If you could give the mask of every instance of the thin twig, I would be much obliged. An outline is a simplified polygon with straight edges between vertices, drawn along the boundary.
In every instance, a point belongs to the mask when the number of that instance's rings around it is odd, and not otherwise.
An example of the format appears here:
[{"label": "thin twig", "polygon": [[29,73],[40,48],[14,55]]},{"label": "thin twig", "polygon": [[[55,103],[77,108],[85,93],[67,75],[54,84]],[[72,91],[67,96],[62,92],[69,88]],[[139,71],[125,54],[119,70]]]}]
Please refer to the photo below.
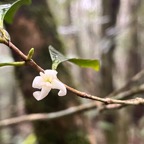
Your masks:
[{"label": "thin twig", "polygon": [[30,65],[32,67],[39,72],[43,72],[44,70],[31,59],[30,60],[26,58],[28,57],[18,49],[12,42],[8,41],[9,42],[5,41],[4,44],[5,44],[13,51],[19,56],[20,56],[20,58],[26,62],[26,64]]},{"label": "thin twig", "polygon": [[124,92],[124,88],[125,89],[131,85],[132,83],[136,83],[138,81],[143,77],[144,77],[144,69],[143,69],[134,76],[124,85],[120,88],[121,89],[116,90],[107,96],[109,97],[113,97],[118,94],[122,92],[123,90]]},{"label": "thin twig", "polygon": [[[120,104],[116,103],[112,104],[104,104],[96,102],[91,102],[87,104],[83,104],[79,106],[72,107],[65,110],[59,111],[60,112],[47,113],[33,114],[21,116],[0,121],[0,127],[3,127],[12,125],[24,122],[36,121],[41,120],[49,120],[61,118],[66,116],[73,115],[78,113],[87,111],[92,109],[97,108],[95,112],[97,114],[98,114],[104,111],[109,110],[113,110],[122,108],[126,106],[130,104],[133,105],[140,104],[139,100],[142,98],[137,98],[139,99],[133,99],[133,101],[128,101],[128,103],[127,105],[125,100],[125,104]],[[121,91],[121,96],[129,97],[128,96],[136,94],[136,90],[135,92],[132,88],[132,90],[124,91],[126,92],[122,92]],[[137,89],[137,93],[139,93],[139,94],[144,92],[144,85],[141,85],[139,89]],[[120,96],[120,95],[115,96],[117,97]]]},{"label": "thin twig", "polygon": [[91,102],[87,104],[82,104],[82,105],[69,108],[68,109],[59,111],[60,112],[44,113],[32,114],[20,116],[19,117],[11,118],[3,120],[0,121],[0,128],[3,128],[4,127],[13,125],[26,122],[38,121],[40,120],[47,121],[56,119],[72,115],[80,113],[85,112],[92,109],[97,108],[96,114],[97,113],[102,112],[106,110],[118,109],[123,107],[125,105],[121,106],[120,104],[114,104],[106,105],[102,106],[98,104],[95,102]]},{"label": "thin twig", "polygon": [[[120,91],[116,94],[112,96],[116,99],[126,99],[130,98],[130,97],[135,95],[138,94],[144,93],[144,84],[141,84],[141,85],[133,87],[129,90],[125,91]],[[107,98],[109,96],[108,94]]]},{"label": "thin twig", "polygon": [[[82,92],[79,91],[68,86],[66,86],[67,88],[68,89],[79,96],[83,98],[91,99],[94,100],[102,102],[108,104],[122,104],[131,105],[135,105],[144,104],[144,99],[142,98],[138,98],[127,100],[120,100],[109,98],[105,97],[107,98],[102,98],[95,96]],[[126,93],[122,93],[118,95],[116,96],[118,97],[124,97],[128,96],[127,97],[133,94],[133,95],[139,93],[143,93],[144,91],[144,85],[141,85],[141,86],[136,89],[135,87],[135,89],[131,89],[131,90],[124,92]]]},{"label": "thin twig", "polygon": [[25,122],[35,121],[42,120],[47,120],[58,119],[58,118],[67,116],[81,112],[94,108],[96,108],[97,107],[96,102],[94,102],[92,103],[85,104],[78,106],[72,107],[65,110],[62,110],[58,112],[46,113],[33,114],[20,116],[15,118],[5,119],[7,120],[1,120],[0,123],[0,127],[8,126],[11,125],[20,123]]},{"label": "thin twig", "polygon": [[[74,93],[78,96],[80,96],[80,97],[89,99],[98,101],[108,104],[122,104],[133,105],[144,104],[144,99],[140,98],[137,98],[129,100],[118,100],[110,98],[103,98],[96,96],[85,93],[77,90],[69,86],[65,85],[68,90]],[[18,55],[25,61],[27,62],[25,63],[31,66],[39,72],[41,71],[43,72],[44,70],[32,60],[33,59],[28,60],[26,55],[21,52],[13,43],[9,41],[5,41],[4,44],[6,44],[8,46]]]}]

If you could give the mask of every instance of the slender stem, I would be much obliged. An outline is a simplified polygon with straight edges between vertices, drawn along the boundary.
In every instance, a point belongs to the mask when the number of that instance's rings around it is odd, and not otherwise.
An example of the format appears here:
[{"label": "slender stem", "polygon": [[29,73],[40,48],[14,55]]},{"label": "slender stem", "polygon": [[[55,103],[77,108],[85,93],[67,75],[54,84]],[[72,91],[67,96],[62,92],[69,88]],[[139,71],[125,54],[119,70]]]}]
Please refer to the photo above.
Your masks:
[{"label": "slender stem", "polygon": [[39,72],[42,71],[43,73],[44,70],[39,66],[31,59],[30,60],[26,58],[28,57],[18,49],[13,43],[9,41],[5,41],[4,44],[5,44],[11,49],[18,55],[19,55],[21,59],[25,61],[26,63],[27,64],[31,66]]},{"label": "slender stem", "polygon": [[[29,115],[20,116],[13,118],[11,118],[3,120],[0,121],[0,128],[7,126],[8,126],[20,123],[31,121],[46,120],[51,120],[56,119],[67,116],[75,114],[82,112],[84,112],[92,109],[97,108],[95,112],[98,114],[104,111],[109,110],[114,110],[122,108],[128,105],[126,104],[116,104],[118,103],[112,104],[108,104],[102,105],[104,104],[97,102],[93,101],[86,104],[84,104],[77,106],[69,108],[58,112],[48,113],[31,114]],[[116,97],[120,96],[124,96],[125,95],[127,97],[136,93],[133,89],[130,89],[130,90],[123,92],[122,92],[118,95],[116,95]],[[140,104],[140,100],[142,100],[138,98],[137,100],[136,98],[134,102],[134,98],[129,104],[129,101],[127,101],[129,105],[130,104]],[[137,88],[137,93],[144,92],[144,85],[141,85],[139,89],[138,90]],[[123,102],[125,102],[124,100]]]},{"label": "slender stem", "polygon": [[[124,107],[128,105],[137,105],[144,104],[144,99],[142,98],[137,98],[126,100],[117,100],[127,98],[133,95],[137,94],[144,93],[144,84],[140,85],[141,86],[134,87],[124,92],[121,90],[128,86],[130,82],[134,82],[140,79],[144,74],[144,70],[143,70],[140,72],[129,81],[123,88],[118,90],[119,91],[114,92],[110,95],[109,96],[113,96],[118,99],[114,99],[110,98],[107,96],[106,98],[103,98],[85,93],[77,90],[69,86],[65,85],[68,90],[83,98],[91,99],[93,100],[100,101],[98,102],[91,102],[87,104],[82,104],[82,105],[66,109],[58,112],[41,114],[36,114],[26,115],[14,118],[12,118],[0,121],[0,127],[7,126],[19,123],[28,121],[47,120],[55,119],[66,116],[81,112],[92,109],[97,107],[97,108],[96,112],[98,113],[103,111],[106,110],[118,109]],[[20,56],[23,61],[24,59],[25,64],[29,65],[39,72],[43,72],[44,70],[31,59],[27,59],[29,58],[24,54],[11,42],[5,41],[4,44],[5,44],[11,48],[16,54]],[[101,102],[105,103],[104,104],[100,103]]]},{"label": "slender stem", "polygon": [[19,62],[14,62],[4,63],[0,63],[0,67],[7,66],[21,66],[25,65],[25,61],[21,61]]},{"label": "slender stem", "polygon": [[77,113],[85,111],[91,108],[92,110],[92,108],[96,108],[97,107],[94,101],[93,104],[89,103],[87,104],[83,104],[79,106],[72,107],[65,110],[57,111],[59,112],[45,113],[33,114],[20,116],[15,118],[13,118],[2,120],[0,122],[0,127],[11,125],[23,122],[31,121],[44,120],[48,120],[57,119],[61,117],[67,116]]},{"label": "slender stem", "polygon": [[[96,96],[85,93],[77,90],[67,85],[65,85],[68,90],[74,93],[78,96],[80,96],[80,97],[89,99],[98,101],[102,102],[106,104],[117,104],[132,105],[144,104],[144,99],[140,98],[137,98],[129,100],[120,100],[109,98],[103,98]],[[23,59],[26,63],[27,64],[34,68],[35,69],[39,72],[43,72],[44,70],[31,59],[28,59],[26,55],[19,50],[13,43],[9,41],[6,41],[3,43],[10,47],[13,51]]]}]

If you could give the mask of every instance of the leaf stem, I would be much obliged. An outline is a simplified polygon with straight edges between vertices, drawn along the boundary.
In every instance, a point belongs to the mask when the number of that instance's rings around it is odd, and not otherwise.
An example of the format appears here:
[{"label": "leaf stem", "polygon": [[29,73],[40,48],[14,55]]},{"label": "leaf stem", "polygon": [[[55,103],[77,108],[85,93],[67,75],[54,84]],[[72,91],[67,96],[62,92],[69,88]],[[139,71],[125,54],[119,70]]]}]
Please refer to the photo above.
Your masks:
[{"label": "leaf stem", "polygon": [[0,63],[0,67],[7,66],[21,66],[25,65],[25,61],[21,61],[19,62],[12,62],[4,63]]}]

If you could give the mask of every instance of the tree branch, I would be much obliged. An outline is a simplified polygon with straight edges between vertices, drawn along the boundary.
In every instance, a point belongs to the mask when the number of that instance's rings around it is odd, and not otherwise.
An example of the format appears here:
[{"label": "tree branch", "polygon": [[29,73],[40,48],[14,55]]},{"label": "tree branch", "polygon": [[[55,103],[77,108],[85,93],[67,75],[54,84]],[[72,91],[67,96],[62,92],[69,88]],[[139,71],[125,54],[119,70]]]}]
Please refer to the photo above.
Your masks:
[{"label": "tree branch", "polygon": [[[141,98],[137,98],[130,101],[122,101],[126,103],[124,104],[120,104],[116,103],[112,104],[104,104],[97,102],[91,102],[87,104],[83,104],[79,106],[72,107],[65,110],[59,111],[60,112],[46,113],[35,114],[25,115],[21,116],[0,121],[0,128],[7,126],[8,126],[24,122],[28,122],[42,120],[50,120],[57,119],[63,117],[70,116],[68,115],[73,115],[75,114],[84,112],[92,109],[97,108],[96,110],[96,114],[98,114],[104,111],[109,110],[113,110],[122,108],[128,105],[137,105],[141,103]],[[133,88],[127,91],[123,92],[119,93],[121,94],[116,95],[116,97],[128,97],[132,95],[139,94],[144,92],[144,84],[137,88]]]},{"label": "tree branch", "polygon": [[78,106],[72,107],[65,110],[59,111],[60,112],[45,113],[33,114],[20,116],[15,118],[5,119],[7,120],[1,120],[0,123],[0,127],[8,126],[11,125],[19,123],[26,122],[41,120],[49,120],[56,119],[67,116],[81,112],[94,108],[98,107],[97,106],[96,102],[92,102],[94,103],[85,104]]},{"label": "tree branch", "polygon": [[[106,104],[118,104],[131,105],[135,105],[144,104],[144,99],[142,98],[138,98],[127,100],[120,100],[109,98],[103,98],[96,96],[85,93],[77,90],[69,86],[65,85],[68,90],[74,93],[78,96],[80,96],[80,97],[89,99],[94,100],[105,103]],[[41,71],[43,72],[44,70],[31,59],[28,59],[26,55],[21,52],[12,42],[8,41],[4,41],[4,45],[5,44],[10,48],[26,62],[26,64],[27,64],[34,68],[35,69],[39,72]],[[132,81],[134,81],[138,79],[140,74],[141,76],[143,73],[143,71],[142,71],[133,78],[132,77]],[[114,94],[119,92],[115,92],[112,94]],[[143,86],[142,89],[143,91]],[[135,89],[134,91],[136,91]]]},{"label": "tree branch", "polygon": [[68,109],[57,112],[47,113],[43,113],[35,114],[25,115],[13,118],[11,118],[3,120],[0,121],[0,128],[13,125],[25,122],[29,122],[43,120],[45,121],[52,120],[64,117],[71,115],[77,114],[80,113],[85,112],[92,109],[97,108],[96,114],[97,112],[97,114],[106,110],[118,109],[124,107],[124,104],[123,106],[119,104],[115,104],[105,105],[102,106],[95,102],[91,102],[87,104],[82,104],[82,105],[69,108]]},{"label": "tree branch", "polygon": [[143,76],[144,78],[144,69],[143,69],[139,72],[128,81],[124,86],[117,90],[113,92],[109,95],[107,96],[109,97],[113,97],[123,91],[125,90],[123,89],[125,89],[131,85],[132,84],[138,82]]}]

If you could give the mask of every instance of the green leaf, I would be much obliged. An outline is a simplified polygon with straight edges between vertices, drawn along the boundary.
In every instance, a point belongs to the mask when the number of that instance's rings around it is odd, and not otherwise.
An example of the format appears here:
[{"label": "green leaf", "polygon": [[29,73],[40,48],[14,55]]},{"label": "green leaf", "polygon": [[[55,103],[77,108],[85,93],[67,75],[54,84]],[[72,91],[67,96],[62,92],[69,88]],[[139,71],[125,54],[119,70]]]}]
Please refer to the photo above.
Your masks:
[{"label": "green leaf", "polygon": [[29,135],[28,135],[24,141],[23,140],[23,144],[35,144],[37,140],[35,135],[33,133]]},{"label": "green leaf", "polygon": [[52,62],[52,69],[54,69],[55,70],[61,62],[67,61],[68,59],[62,54],[54,48],[51,46],[49,46],[49,51]]},{"label": "green leaf", "polygon": [[0,67],[7,66],[23,66],[25,63],[25,61],[20,61],[18,62],[12,62],[4,63],[0,63]]},{"label": "green leaf", "polygon": [[32,57],[34,53],[34,48],[31,48],[29,51],[27,56],[27,60],[33,59],[32,58]]},{"label": "green leaf", "polygon": [[49,50],[52,61],[52,69],[56,69],[60,63],[65,62],[63,61],[68,61],[77,65],[84,68],[91,68],[97,71],[100,69],[100,61],[95,59],[89,59],[73,58],[67,58],[62,54],[54,48],[51,46],[49,46]]},{"label": "green leaf", "polygon": [[3,4],[1,5],[0,6],[0,27],[3,28],[3,23],[4,17],[7,11],[11,6],[11,4]]},{"label": "green leaf", "polygon": [[12,4],[4,4],[0,5],[0,27],[3,28],[4,26],[3,27],[4,19],[7,23],[11,24],[13,20],[13,18],[18,9],[23,5],[27,5],[31,4],[31,0],[18,0]]},{"label": "green leaf", "polygon": [[67,60],[81,67],[86,68],[91,68],[97,71],[100,69],[100,64],[99,60],[93,59],[85,59],[75,58],[71,58],[73,59],[69,59]]},{"label": "green leaf", "polygon": [[18,0],[11,5],[11,6],[6,12],[4,16],[4,20],[8,23],[11,24],[13,20],[13,18],[18,9],[23,5],[30,5],[31,4],[31,0]]}]

